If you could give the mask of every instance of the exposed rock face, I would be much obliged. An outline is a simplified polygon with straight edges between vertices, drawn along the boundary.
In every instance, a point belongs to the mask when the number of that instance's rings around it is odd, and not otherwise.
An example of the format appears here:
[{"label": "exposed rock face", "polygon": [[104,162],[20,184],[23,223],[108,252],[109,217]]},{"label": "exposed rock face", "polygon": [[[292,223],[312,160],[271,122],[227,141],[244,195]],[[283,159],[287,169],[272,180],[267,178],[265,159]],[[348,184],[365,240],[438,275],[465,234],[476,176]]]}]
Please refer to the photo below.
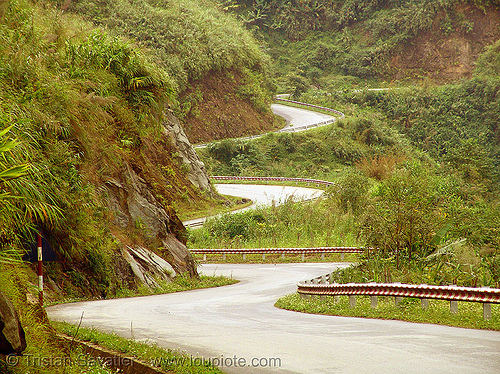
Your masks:
[{"label": "exposed rock face", "polygon": [[129,264],[134,274],[139,280],[139,281],[148,286],[154,288],[158,286],[157,280],[169,281],[171,277],[175,275],[175,271],[169,263],[154,253],[142,247],[138,246],[139,247],[128,247],[122,249],[122,254],[124,258]]},{"label": "exposed rock face", "polygon": [[[188,249],[175,235],[184,230],[182,224],[175,215],[169,215],[148,188],[146,181],[139,176],[129,165],[125,164],[122,171],[116,179],[107,180],[107,199],[109,209],[115,213],[115,224],[122,229],[138,228],[144,231],[145,235],[158,243],[158,247],[162,247],[162,255],[173,268],[164,270],[169,271],[173,269],[175,273],[182,273],[187,272],[193,276],[197,275],[195,264]],[[139,256],[129,252],[124,257],[129,259],[136,256],[135,263]],[[133,261],[128,261],[133,269],[137,268]]]},{"label": "exposed rock face", "polygon": [[164,122],[164,134],[170,138],[172,144],[177,151],[180,161],[184,164],[188,166],[188,178],[191,183],[203,191],[207,191],[213,194],[212,186],[211,186],[205,166],[190,143],[186,135],[177,118],[171,114],[167,112],[167,121]]},{"label": "exposed rock face", "polygon": [[9,299],[0,291],[0,354],[6,355],[14,353],[20,353],[26,349],[26,345],[25,334],[18,317],[17,313]]}]

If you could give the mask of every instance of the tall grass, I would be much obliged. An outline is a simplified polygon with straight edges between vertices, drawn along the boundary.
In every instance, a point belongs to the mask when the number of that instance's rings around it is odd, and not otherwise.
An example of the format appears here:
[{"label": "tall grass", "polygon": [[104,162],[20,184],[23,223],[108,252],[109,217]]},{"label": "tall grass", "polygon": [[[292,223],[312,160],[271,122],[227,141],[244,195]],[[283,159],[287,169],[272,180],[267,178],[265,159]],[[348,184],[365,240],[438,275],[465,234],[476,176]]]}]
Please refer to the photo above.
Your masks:
[{"label": "tall grass", "polygon": [[356,223],[352,214],[339,212],[336,206],[332,204],[327,200],[308,203],[295,202],[293,199],[289,199],[282,204],[270,207],[263,207],[243,212],[222,215],[208,220],[201,229],[191,230],[187,244],[191,248],[217,248],[300,247],[335,246],[356,246],[361,245],[356,236]]},{"label": "tall grass", "polygon": [[[222,12],[212,3],[199,0],[180,0],[154,1],[140,0],[132,2],[121,0],[110,2],[102,2],[94,0],[78,0],[72,2],[69,9],[84,15],[97,24],[106,26],[115,32],[132,38],[142,45],[148,47],[175,80],[179,91],[185,90],[189,81],[201,78],[211,71],[221,71],[234,69],[244,73],[246,68],[255,73],[268,71],[269,61],[251,34],[247,31],[231,16]],[[53,1],[60,4],[64,1]]]}]

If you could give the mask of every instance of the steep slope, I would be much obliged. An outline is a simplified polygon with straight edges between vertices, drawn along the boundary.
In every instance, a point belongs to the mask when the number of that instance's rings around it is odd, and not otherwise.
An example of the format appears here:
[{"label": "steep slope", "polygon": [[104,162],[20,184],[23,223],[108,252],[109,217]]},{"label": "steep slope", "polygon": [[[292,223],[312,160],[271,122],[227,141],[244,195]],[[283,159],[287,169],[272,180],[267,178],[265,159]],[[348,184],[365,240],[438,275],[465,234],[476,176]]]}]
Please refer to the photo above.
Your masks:
[{"label": "steep slope", "polygon": [[[159,9],[153,2],[138,1],[134,3],[148,10],[163,39],[148,51],[118,36],[110,35],[61,8],[82,3],[44,1],[35,3],[25,0],[3,2],[0,15],[0,128],[15,125],[7,137],[19,139],[20,145],[7,155],[5,168],[27,162],[31,165],[27,175],[15,180],[1,180],[1,191],[17,198],[8,198],[1,193],[0,260],[13,261],[34,239],[35,232],[41,230],[59,256],[59,261],[46,265],[49,296],[107,296],[142,283],[154,285],[157,278],[168,279],[179,272],[196,276],[196,267],[185,245],[185,230],[176,214],[174,206],[196,204],[214,195],[203,164],[192,147],[178,117],[187,118],[181,111],[186,100],[182,96],[194,81],[201,82],[202,94],[212,95],[219,87],[206,85],[207,78],[232,74],[240,80],[235,86],[246,90],[247,96],[227,101],[226,106],[233,108],[245,104],[245,110],[252,113],[259,103],[262,110],[270,95],[263,82],[268,81],[267,61],[250,35],[228,16],[218,21],[220,12],[207,2],[187,1]],[[123,12],[122,31],[131,36],[143,31],[124,2],[116,2],[117,9]],[[166,260],[162,269],[158,267],[155,254]],[[255,115],[261,125],[270,115]],[[176,30],[190,36],[173,35]],[[195,63],[189,54],[198,56]],[[1,279],[10,284],[15,280]],[[232,130],[222,130],[224,136]],[[214,116],[219,114],[208,107]]]},{"label": "steep slope", "polygon": [[[171,102],[172,109],[181,122],[189,139],[194,142],[259,133],[274,128],[274,118],[269,109],[269,105],[273,88],[269,72],[270,62],[252,36],[232,16],[225,14],[210,2],[198,0],[165,1],[145,0],[104,2],[95,0],[75,0],[71,1],[53,1],[64,9],[81,14],[98,25],[105,25],[111,32],[132,38],[140,45],[147,47],[174,80],[178,99]],[[244,112],[243,118],[233,112]]]},{"label": "steep slope", "polygon": [[[356,83],[364,86],[365,82],[355,78],[394,80],[429,78],[438,82],[445,82],[471,76],[475,60],[485,47],[500,38],[500,3],[496,0],[489,1],[455,0],[440,1],[422,0],[392,0],[388,1],[354,0],[345,1],[335,0],[318,1],[314,0],[289,1],[275,0],[265,2],[256,0],[219,1],[224,4],[232,4],[225,9],[236,12],[248,26],[257,30],[268,43],[277,68],[286,79],[281,79],[283,85],[293,88],[297,88],[297,81],[323,87],[330,85],[335,87]],[[338,75],[346,77],[342,79],[334,79]]]}]

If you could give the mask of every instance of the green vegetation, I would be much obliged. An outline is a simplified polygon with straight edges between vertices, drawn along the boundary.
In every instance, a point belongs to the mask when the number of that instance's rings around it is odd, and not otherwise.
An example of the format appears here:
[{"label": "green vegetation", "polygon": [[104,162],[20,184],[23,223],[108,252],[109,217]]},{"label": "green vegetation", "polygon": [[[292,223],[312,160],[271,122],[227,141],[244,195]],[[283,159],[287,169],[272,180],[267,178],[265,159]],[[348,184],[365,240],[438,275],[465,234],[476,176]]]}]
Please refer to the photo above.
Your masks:
[{"label": "green vegetation", "polygon": [[191,248],[261,248],[284,247],[347,246],[355,246],[360,245],[351,227],[355,225],[351,215],[342,213],[330,200],[307,203],[298,203],[290,199],[281,204],[268,208],[262,207],[237,213],[227,214],[209,219],[202,228],[190,231],[187,245]]},{"label": "green vegetation", "polygon": [[[211,276],[201,275],[197,278],[188,277],[190,276],[184,274],[176,276],[171,282],[157,281],[158,285],[157,287],[151,288],[143,284],[138,286],[136,290],[130,289],[126,289],[120,290],[116,295],[112,295],[108,298],[118,298],[131,297],[146,296],[164,294],[187,291],[191,290],[207,288],[220,287],[233,284],[238,283],[238,280],[221,276]],[[53,303],[46,303],[49,304],[54,304],[92,300],[88,298],[66,298],[68,299],[58,300]]]},{"label": "green vegetation", "polygon": [[[438,72],[443,64],[434,65],[419,49],[420,45],[430,40],[436,44],[454,38],[458,40],[466,39],[481,46],[478,36],[483,25],[483,17],[496,17],[496,8],[500,5],[497,0],[476,1],[458,0],[435,1],[429,0],[393,0],[389,1],[357,0],[342,1],[338,0],[273,0],[269,1],[253,0],[219,0],[226,10],[235,14],[270,46],[270,52],[279,75],[280,90],[298,95],[310,86],[320,87],[335,90],[356,86],[361,87],[376,85],[374,81],[382,78],[397,79],[417,79],[434,74],[439,79],[446,79],[446,74]],[[448,64],[460,64],[460,59],[453,57],[449,60],[431,52],[433,58]],[[498,32],[493,29],[494,35],[498,36]],[[486,37],[491,41],[492,34]]]},{"label": "green vegetation", "polygon": [[[99,189],[108,180],[118,175],[126,163],[142,169],[148,163],[147,150],[160,146],[161,114],[158,110],[172,96],[168,75],[140,51],[121,39],[108,36],[73,17],[62,15],[60,11],[36,7],[27,1],[11,1],[6,4],[0,30],[1,47],[0,72],[0,122],[1,126],[12,125],[11,136],[17,137],[19,145],[9,153],[5,160],[8,166],[27,162],[31,165],[25,176],[5,182],[3,190],[16,197],[4,202],[1,213],[0,230],[2,236],[1,249],[23,253],[28,243],[34,241],[34,228],[42,229],[60,256],[62,263],[49,265],[49,274],[54,281],[66,281],[68,290],[89,295],[102,295],[121,287],[121,281],[113,271],[113,256],[118,246],[109,231],[112,218],[106,207]],[[190,184],[179,166],[166,158],[165,163],[171,168],[176,178],[168,177],[172,191],[157,189],[157,194],[163,193],[168,200],[185,192],[182,187]],[[167,176],[159,170],[166,165],[160,164],[145,177],[151,182],[167,180]],[[195,197],[197,192],[186,186],[188,193]]]},{"label": "green vegetation", "polygon": [[375,116],[371,115],[366,118],[351,118],[337,121],[333,125],[298,133],[273,133],[252,141],[228,140],[209,144],[207,148],[199,150],[200,155],[211,175],[273,176],[315,178],[334,181],[342,175],[347,167],[375,156],[391,157],[386,154],[393,155],[391,163],[405,158],[406,154],[415,154],[405,139]]},{"label": "green vegetation", "polygon": [[369,296],[357,296],[356,308],[350,308],[348,296],[341,296],[336,303],[333,297],[323,299],[316,297],[303,299],[297,293],[280,298],[275,305],[280,308],[307,313],[352,317],[373,318],[393,320],[400,320],[421,323],[430,323],[467,328],[486,329],[500,331],[500,305],[492,304],[492,319],[484,320],[482,316],[482,303],[458,302],[458,314],[450,313],[450,305],[448,301],[430,300],[428,309],[422,309],[420,299],[406,298],[396,308],[393,297],[378,297],[378,306],[372,309]]},{"label": "green vegetation", "polygon": [[[213,174],[227,174],[301,176],[336,181],[336,186],[328,190],[327,199],[309,212],[307,221],[336,222],[333,226],[347,228],[338,245],[354,244],[377,248],[361,259],[358,267],[339,272],[338,282],[390,281],[477,286],[496,286],[500,284],[498,251],[499,247],[498,152],[497,128],[499,87],[493,66],[498,53],[498,45],[494,44],[478,61],[478,71],[473,79],[448,86],[379,91],[353,91],[333,92],[314,90],[301,94],[302,101],[341,109],[351,116],[327,127],[299,134],[273,134],[251,142],[227,141],[212,144],[200,153]],[[293,232],[274,234],[259,229],[258,222],[250,213],[237,217],[222,217],[202,231],[190,236],[193,246],[248,246],[273,246],[273,235],[281,240],[279,246],[295,246]],[[331,225],[320,228],[313,245],[327,245],[325,233]]]},{"label": "green vegetation", "polygon": [[[131,38],[140,45],[148,48],[158,63],[162,65],[174,82],[173,90],[179,94],[183,92],[195,81],[203,78],[212,72],[224,73],[230,71],[243,75],[239,93],[252,103],[256,109],[267,112],[272,84],[269,79],[270,60],[255,40],[250,32],[246,31],[232,16],[226,14],[209,2],[198,0],[170,0],[166,1],[140,0],[131,2],[123,0],[108,2],[92,0],[77,0],[70,3],[68,9],[84,16],[96,24],[105,26],[114,33]],[[177,116],[182,119],[189,114],[196,114],[196,104],[203,96],[203,92],[194,92],[182,100],[172,102]],[[62,0],[52,1],[60,6],[66,2]]]}]

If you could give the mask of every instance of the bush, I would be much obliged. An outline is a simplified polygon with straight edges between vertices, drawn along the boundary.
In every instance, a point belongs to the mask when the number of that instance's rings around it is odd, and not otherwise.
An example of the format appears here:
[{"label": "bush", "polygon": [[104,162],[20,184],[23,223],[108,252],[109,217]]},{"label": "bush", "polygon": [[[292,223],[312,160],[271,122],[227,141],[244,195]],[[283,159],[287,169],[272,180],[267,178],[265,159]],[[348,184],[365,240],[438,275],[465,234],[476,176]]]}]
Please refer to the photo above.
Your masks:
[{"label": "bush", "polygon": [[436,195],[432,179],[418,165],[410,168],[405,168],[397,170],[388,178],[382,181],[374,193],[373,200],[366,210],[361,228],[361,234],[366,240],[368,245],[374,247],[385,257],[395,256],[398,268],[402,259],[410,260],[427,256],[433,250],[432,239],[436,233],[447,221],[442,209],[444,202]]}]

